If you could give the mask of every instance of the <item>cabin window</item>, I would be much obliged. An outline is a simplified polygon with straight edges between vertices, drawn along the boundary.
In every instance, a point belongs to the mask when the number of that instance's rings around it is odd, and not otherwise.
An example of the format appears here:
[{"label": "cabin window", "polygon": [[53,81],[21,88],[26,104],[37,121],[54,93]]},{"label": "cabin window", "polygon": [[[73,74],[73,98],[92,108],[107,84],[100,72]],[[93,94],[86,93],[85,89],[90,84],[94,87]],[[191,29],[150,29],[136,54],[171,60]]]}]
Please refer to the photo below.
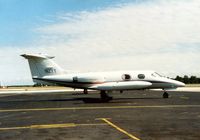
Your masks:
[{"label": "cabin window", "polygon": [[128,81],[126,80],[131,80],[131,76],[128,74],[123,74],[122,77],[122,79]]},{"label": "cabin window", "polygon": [[143,74],[138,74],[138,78],[140,79],[144,79],[145,77],[145,75]]}]

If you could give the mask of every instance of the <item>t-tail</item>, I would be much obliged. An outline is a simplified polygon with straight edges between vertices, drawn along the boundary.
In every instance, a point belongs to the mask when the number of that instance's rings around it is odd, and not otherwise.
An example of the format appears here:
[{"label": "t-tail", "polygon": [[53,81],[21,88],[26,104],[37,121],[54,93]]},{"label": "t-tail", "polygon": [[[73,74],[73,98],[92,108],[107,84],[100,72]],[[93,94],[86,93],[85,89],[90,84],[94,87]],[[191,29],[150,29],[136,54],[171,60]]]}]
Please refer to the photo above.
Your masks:
[{"label": "t-tail", "polygon": [[31,73],[32,75],[33,81],[36,78],[41,78],[45,76],[58,75],[64,74],[64,70],[53,61],[53,60],[51,59],[55,57],[39,54],[22,54],[24,55],[20,55],[23,57],[27,59],[28,59],[29,64]]}]

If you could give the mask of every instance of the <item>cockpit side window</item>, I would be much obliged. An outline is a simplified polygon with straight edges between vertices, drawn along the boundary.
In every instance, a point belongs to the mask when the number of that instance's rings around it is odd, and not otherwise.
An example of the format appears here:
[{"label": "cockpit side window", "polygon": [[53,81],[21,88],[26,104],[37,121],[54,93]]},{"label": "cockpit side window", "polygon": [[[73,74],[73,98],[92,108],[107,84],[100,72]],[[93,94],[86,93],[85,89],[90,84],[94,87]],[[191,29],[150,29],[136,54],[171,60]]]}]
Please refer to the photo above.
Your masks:
[{"label": "cockpit side window", "polygon": [[151,74],[152,76],[157,77],[164,77],[156,72],[155,72]]},{"label": "cockpit side window", "polygon": [[144,79],[145,77],[145,75],[143,74],[138,74],[138,78],[140,79]]}]

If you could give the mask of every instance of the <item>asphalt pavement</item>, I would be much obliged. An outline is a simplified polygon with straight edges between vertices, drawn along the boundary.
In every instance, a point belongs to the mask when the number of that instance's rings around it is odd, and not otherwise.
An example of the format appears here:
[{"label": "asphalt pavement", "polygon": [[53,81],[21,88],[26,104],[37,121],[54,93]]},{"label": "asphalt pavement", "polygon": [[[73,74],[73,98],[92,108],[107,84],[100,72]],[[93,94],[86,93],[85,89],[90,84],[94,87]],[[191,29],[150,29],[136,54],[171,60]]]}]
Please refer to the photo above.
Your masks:
[{"label": "asphalt pavement", "polygon": [[130,139],[137,140],[200,140],[200,92],[169,92],[170,96],[168,99],[162,99],[162,91],[146,91],[127,91],[123,93],[114,92],[109,96],[113,96],[113,100],[107,103],[100,100],[98,92],[90,92],[86,96],[79,91],[75,92],[70,92],[36,93],[25,94],[21,93],[13,94],[0,94],[0,140],[63,140],[126,140]]}]

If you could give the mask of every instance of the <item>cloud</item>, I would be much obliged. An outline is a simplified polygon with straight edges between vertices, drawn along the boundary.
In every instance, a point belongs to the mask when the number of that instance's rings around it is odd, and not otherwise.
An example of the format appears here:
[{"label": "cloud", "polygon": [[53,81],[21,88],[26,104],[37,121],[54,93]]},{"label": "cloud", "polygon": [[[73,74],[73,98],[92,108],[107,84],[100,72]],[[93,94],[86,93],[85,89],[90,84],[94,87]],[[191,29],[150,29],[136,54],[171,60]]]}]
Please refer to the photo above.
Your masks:
[{"label": "cloud", "polygon": [[[188,63],[193,65],[193,67],[198,67],[196,64],[197,59],[192,58],[198,58],[198,54],[200,50],[195,44],[199,44],[200,36],[200,12],[200,3],[198,0],[186,1],[163,1],[154,1],[141,3],[136,5],[134,4],[128,4],[112,8],[107,8],[103,10],[90,12],[85,11],[77,13],[59,15],[58,18],[63,19],[63,20],[57,23],[41,27],[36,30],[43,35],[44,43],[49,42],[49,46],[55,47],[59,54],[63,58],[79,60],[85,60],[80,64],[86,64],[91,65],[91,69],[122,69],[130,68],[133,69],[152,69],[168,71],[167,68],[175,73],[183,72],[188,73],[188,71],[197,72],[188,67]],[[76,67],[84,69],[88,69],[88,67],[83,68],[78,62]],[[187,68],[180,68],[184,65]],[[139,59],[142,63],[138,63]]]},{"label": "cloud", "polygon": [[[54,22],[43,25],[33,31],[40,35],[40,39],[33,41],[34,46],[30,46],[27,48],[22,48],[16,47],[13,49],[5,48],[6,54],[0,53],[4,58],[7,57],[4,68],[11,69],[16,62],[20,65],[16,67],[15,75],[13,71],[13,77],[30,77],[27,70],[28,68],[23,59],[19,59],[19,54],[26,52],[39,52],[51,54],[56,56],[56,61],[66,69],[74,69],[84,71],[120,70],[131,70],[148,69],[155,70],[168,75],[169,76],[188,74],[199,74],[200,67],[198,64],[200,49],[199,47],[200,43],[200,3],[198,0],[182,1],[173,1],[163,0],[159,1],[154,0],[136,4],[134,3],[130,3],[107,8],[95,11],[82,11],[74,13],[58,14]],[[54,19],[48,19],[52,21]]]}]

